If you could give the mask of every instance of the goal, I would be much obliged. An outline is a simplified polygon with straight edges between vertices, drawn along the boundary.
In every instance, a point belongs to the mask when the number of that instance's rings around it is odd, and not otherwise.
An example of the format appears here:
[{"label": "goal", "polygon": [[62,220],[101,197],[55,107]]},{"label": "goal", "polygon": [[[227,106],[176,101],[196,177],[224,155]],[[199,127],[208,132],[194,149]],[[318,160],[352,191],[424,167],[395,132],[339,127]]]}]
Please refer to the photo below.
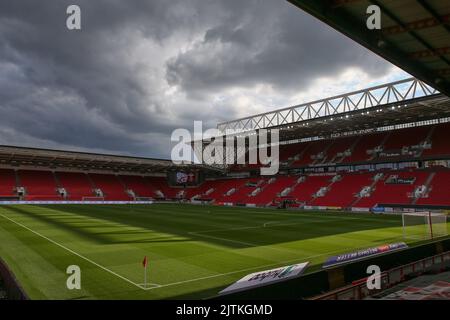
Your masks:
[{"label": "goal", "polygon": [[105,199],[104,197],[90,196],[84,196],[83,198],[82,196],[82,201],[88,201],[86,202],[93,201],[104,201]]},{"label": "goal", "polygon": [[137,201],[151,201],[154,199],[151,197],[135,197],[134,200]]},{"label": "goal", "polygon": [[425,212],[402,212],[402,221],[403,237],[413,239],[431,239],[448,235],[447,224],[447,216],[445,213]]}]

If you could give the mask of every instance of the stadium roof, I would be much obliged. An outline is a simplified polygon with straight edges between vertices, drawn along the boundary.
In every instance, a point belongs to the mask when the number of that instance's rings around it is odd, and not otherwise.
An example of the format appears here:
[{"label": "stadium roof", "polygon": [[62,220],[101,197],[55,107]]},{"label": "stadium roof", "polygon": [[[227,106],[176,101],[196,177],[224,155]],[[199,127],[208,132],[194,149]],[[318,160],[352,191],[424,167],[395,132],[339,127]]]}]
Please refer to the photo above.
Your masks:
[{"label": "stadium roof", "polygon": [[328,136],[338,133],[376,129],[381,127],[450,117],[450,98],[440,93],[420,80],[412,78],[352,92],[303,104],[243,118],[218,124],[218,129],[225,133],[228,128],[240,132],[250,131],[266,128],[280,128],[280,141],[291,140],[319,136]]},{"label": "stadium roof", "polygon": [[[414,1],[408,0],[287,0],[291,3],[319,19],[374,52],[445,94],[450,97],[450,1],[434,0],[418,0]],[[369,30],[366,26],[367,15],[366,10],[369,5],[378,5],[381,10],[381,30]]]},{"label": "stadium roof", "polygon": [[183,166],[193,168],[195,167],[204,169],[215,170],[207,166],[190,164],[182,165],[175,165],[169,160],[125,156],[82,152],[54,150],[11,146],[0,146],[0,165],[17,166],[15,167],[28,166],[56,169],[73,169],[87,171],[91,170],[102,171],[145,173],[162,173],[171,170],[183,168]]}]

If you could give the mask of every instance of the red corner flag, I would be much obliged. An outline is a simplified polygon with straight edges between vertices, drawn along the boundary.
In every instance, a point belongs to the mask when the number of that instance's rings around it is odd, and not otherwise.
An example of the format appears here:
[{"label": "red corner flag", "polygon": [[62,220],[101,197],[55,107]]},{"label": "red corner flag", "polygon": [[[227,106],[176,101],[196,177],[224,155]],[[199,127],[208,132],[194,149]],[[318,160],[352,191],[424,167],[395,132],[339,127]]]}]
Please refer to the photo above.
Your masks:
[{"label": "red corner flag", "polygon": [[142,264],[144,268],[146,268],[148,264],[148,261],[147,256],[145,256],[143,261]]}]

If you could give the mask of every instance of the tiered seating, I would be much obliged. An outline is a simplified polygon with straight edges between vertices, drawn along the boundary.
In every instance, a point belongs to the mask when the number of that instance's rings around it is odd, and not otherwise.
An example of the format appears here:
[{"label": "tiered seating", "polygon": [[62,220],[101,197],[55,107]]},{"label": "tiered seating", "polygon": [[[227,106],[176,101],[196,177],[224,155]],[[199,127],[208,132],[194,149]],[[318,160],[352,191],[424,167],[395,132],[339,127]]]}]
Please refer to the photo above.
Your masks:
[{"label": "tiered seating", "polygon": [[432,136],[431,135],[432,148],[424,151],[422,155],[423,156],[446,155],[450,155],[450,145],[448,141],[450,130],[450,123],[438,124],[440,125],[435,126]]},{"label": "tiered seating", "polygon": [[214,190],[211,194],[207,196],[207,198],[216,200],[214,201],[217,202],[223,202],[223,198],[225,197],[225,193],[229,191],[229,190],[233,188],[237,188],[243,185],[244,184],[246,179],[227,179],[225,180],[218,180],[216,185],[214,186]]},{"label": "tiered seating", "polygon": [[51,171],[19,170],[17,173],[19,177],[21,186],[25,187],[26,191],[26,200],[61,200],[61,196],[57,195],[57,187],[55,179]]},{"label": "tiered seating", "polygon": [[61,185],[66,191],[68,195],[68,200],[78,201],[83,199],[83,197],[93,197],[93,187],[86,174],[85,173],[71,172],[56,172],[55,174],[59,181]]},{"label": "tiered seating", "polygon": [[426,126],[420,126],[422,127],[417,127],[398,130],[392,131],[384,145],[384,150],[399,149],[406,146],[408,147],[410,146],[417,145],[425,140],[427,135],[431,128],[432,127]]},{"label": "tiered seating", "polygon": [[308,146],[303,150],[305,150],[302,155],[300,159],[294,162],[293,165],[295,167],[299,166],[303,166],[311,164],[315,162],[311,157],[316,155],[319,153],[324,151],[332,142],[333,141],[327,140],[320,140],[318,141],[308,142]]},{"label": "tiered seating", "polygon": [[307,176],[305,181],[298,184],[291,192],[289,196],[297,199],[297,201],[305,202],[309,202],[313,196],[321,187],[325,187],[329,185],[332,178],[329,174],[324,176]]},{"label": "tiered seating", "polygon": [[293,186],[295,182],[298,177],[284,176],[278,176],[274,182],[269,184],[270,183],[265,183],[262,187],[262,189],[257,195],[252,197],[248,197],[247,202],[258,205],[266,205],[273,201],[277,196],[277,194],[281,193],[285,188]]},{"label": "tiered seating", "polygon": [[205,195],[204,195],[209,189],[213,188],[217,185],[218,181],[216,180],[208,180],[203,182],[200,186],[196,187],[192,187],[186,188],[186,194],[185,198],[187,199],[191,199],[192,197],[197,196],[198,199],[206,198],[209,196]]},{"label": "tiered seating", "polygon": [[[429,174],[428,172],[416,171],[393,172],[386,173],[383,179],[381,179],[376,183],[375,188],[370,197],[364,198],[357,202],[355,206],[360,207],[372,207],[379,203],[388,204],[410,204],[413,199],[407,196],[414,191],[417,186],[424,184]],[[386,180],[391,175],[397,175],[401,178],[417,177],[413,184],[386,184]]]},{"label": "tiered seating", "polygon": [[337,206],[345,208],[350,206],[357,199],[355,196],[363,187],[371,185],[373,181],[371,180],[374,174],[370,173],[357,173],[353,174],[346,174],[342,175],[342,179],[333,183],[330,190],[326,194],[324,197],[319,197],[315,199],[312,203],[313,205],[326,206]]},{"label": "tiered seating", "polygon": [[103,193],[105,200],[109,200],[126,201],[131,200],[131,197],[125,192],[125,188],[118,179],[115,175],[107,174],[97,174],[93,173],[95,174],[90,174],[91,179],[96,187],[101,189]]},{"label": "tiered seating", "polygon": [[259,179],[236,179],[234,184],[233,187],[236,188],[236,192],[235,192],[228,196],[224,195],[217,200],[221,202],[238,203],[242,203],[246,200],[248,199],[248,194],[252,192],[257,187],[251,186],[247,186],[247,183],[252,183],[256,184]]},{"label": "tiered seating", "polygon": [[346,137],[344,138],[340,138],[336,139],[327,151],[326,154],[326,158],[323,163],[335,162],[334,163],[338,160],[338,158],[337,154],[345,151],[351,147],[354,142],[356,138],[357,137]]},{"label": "tiered seating", "polygon": [[0,196],[14,196],[14,189],[16,186],[15,173],[13,170],[5,169],[0,169]]},{"label": "tiered seating", "polygon": [[297,144],[280,145],[279,150],[280,163],[281,162],[286,161],[290,158],[300,153],[306,148],[307,144],[308,143],[295,143]]},{"label": "tiered seating", "polygon": [[[182,188],[171,188],[168,184],[166,177],[145,177],[145,179],[150,186],[156,191],[158,190],[162,192],[167,199],[173,199],[177,198],[177,194],[184,189]],[[157,196],[156,193],[155,196]]]},{"label": "tiered seating", "polygon": [[123,175],[119,176],[119,178],[123,183],[127,189],[129,189],[133,191],[137,197],[154,197],[154,188],[141,176],[134,176]]},{"label": "tiered seating", "polygon": [[215,180],[207,181],[203,184],[205,192],[211,188],[215,189],[214,190],[213,192],[208,195],[205,195],[200,198],[205,199],[218,199],[223,196],[223,194],[233,187],[234,184],[233,179],[227,179],[225,180]]},{"label": "tiered seating", "polygon": [[430,186],[431,190],[429,193],[428,198],[422,198],[418,199],[417,204],[436,205],[450,205],[450,171],[438,171],[435,175],[431,181]]},{"label": "tiered seating", "polygon": [[362,136],[361,138],[355,146],[352,152],[351,156],[344,158],[343,163],[361,162],[366,161],[370,159],[370,155],[367,154],[367,150],[373,149],[381,144],[384,138],[386,137],[387,133],[383,132],[384,133],[376,133],[368,135]]}]

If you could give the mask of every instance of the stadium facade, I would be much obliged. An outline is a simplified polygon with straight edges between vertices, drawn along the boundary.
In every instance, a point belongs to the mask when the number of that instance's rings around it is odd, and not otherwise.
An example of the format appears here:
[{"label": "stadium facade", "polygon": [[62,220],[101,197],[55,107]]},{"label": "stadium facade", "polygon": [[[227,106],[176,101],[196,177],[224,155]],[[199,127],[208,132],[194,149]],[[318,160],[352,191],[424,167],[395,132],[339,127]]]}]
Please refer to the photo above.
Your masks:
[{"label": "stadium facade", "polygon": [[[280,171],[274,176],[260,176],[260,164],[231,165],[220,169],[211,166],[190,164],[176,165],[167,160],[4,146],[0,148],[1,183],[0,198],[4,203],[28,201],[48,202],[87,201],[93,202],[114,201],[177,201],[232,206],[305,208],[364,211],[398,207],[423,209],[450,208],[450,188],[447,183],[450,176],[450,147],[446,141],[450,130],[450,99],[419,80],[412,78],[245,118],[218,124],[218,129],[224,131],[230,128],[241,132],[245,136],[260,130],[277,128],[280,132]],[[248,150],[235,157],[246,157]]]}]

